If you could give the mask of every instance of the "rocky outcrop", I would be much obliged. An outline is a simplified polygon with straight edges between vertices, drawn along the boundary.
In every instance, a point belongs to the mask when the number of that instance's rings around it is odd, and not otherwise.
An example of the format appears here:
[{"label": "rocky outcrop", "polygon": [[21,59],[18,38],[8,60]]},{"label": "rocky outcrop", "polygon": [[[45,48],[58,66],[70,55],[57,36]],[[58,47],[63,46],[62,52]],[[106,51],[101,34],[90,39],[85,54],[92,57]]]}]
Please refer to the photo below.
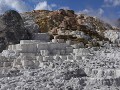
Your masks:
[{"label": "rocky outcrop", "polygon": [[34,19],[31,15],[27,14],[20,14],[22,18],[24,23],[24,27],[27,29],[29,33],[33,34],[34,33],[39,33],[40,31],[39,25],[35,23]]},{"label": "rocky outcrop", "polygon": [[[65,42],[66,40],[70,40],[74,42],[72,43],[78,43],[83,42],[87,48],[87,44],[92,43],[93,40],[96,39],[99,41],[107,41],[109,40],[104,37],[104,32],[109,29],[111,30],[115,29],[109,24],[104,22],[96,17],[94,17],[83,14],[76,15],[73,10],[67,10],[61,9],[59,10],[54,11],[42,10],[38,10],[30,12],[23,13],[25,14],[23,15],[31,16],[35,23],[39,26],[40,30],[40,32],[45,33],[47,32],[52,35],[51,36],[61,35],[64,36],[61,38],[58,39],[63,39],[63,37],[64,37]],[[76,35],[71,35],[71,31],[72,32],[76,31],[74,32],[79,32],[81,33],[77,33],[77,37]],[[80,34],[83,33],[84,35],[84,37]],[[70,37],[74,37],[75,38],[70,38]],[[31,25],[30,23],[29,26]],[[95,45],[98,46],[100,45]],[[69,36],[70,35],[72,36]],[[82,37],[79,37],[80,36]]]},{"label": "rocky outcrop", "polygon": [[116,30],[108,30],[104,32],[104,36],[110,40],[112,42],[118,44],[120,43],[120,31]]},{"label": "rocky outcrop", "polygon": [[0,32],[0,43],[1,41],[0,46],[0,52],[4,49],[9,45],[11,44],[15,44],[19,43],[20,40],[25,40],[23,39],[27,40],[25,39],[30,39],[30,35],[31,36],[27,29],[24,27],[24,24],[22,19],[19,13],[13,10],[8,10],[10,11],[6,11],[0,18],[0,27],[1,25]]}]

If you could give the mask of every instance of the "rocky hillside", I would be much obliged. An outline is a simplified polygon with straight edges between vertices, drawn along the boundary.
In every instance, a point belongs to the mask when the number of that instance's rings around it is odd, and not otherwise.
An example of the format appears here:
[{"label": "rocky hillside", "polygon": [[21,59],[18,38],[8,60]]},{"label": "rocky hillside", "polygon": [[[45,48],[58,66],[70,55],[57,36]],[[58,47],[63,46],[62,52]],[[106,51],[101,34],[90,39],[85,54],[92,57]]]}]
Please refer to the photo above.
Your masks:
[{"label": "rocky hillside", "polygon": [[28,12],[21,14],[23,17],[24,18],[32,17],[32,18],[36,24],[38,24],[42,33],[46,33],[47,32],[53,36],[56,36],[57,39],[60,39],[69,40],[69,39],[73,41],[73,43],[83,42],[85,45],[89,43],[93,43],[92,42],[95,38],[98,41],[108,41],[108,39],[104,37],[104,32],[107,30],[114,30],[114,29],[110,24],[106,23],[105,22],[101,20],[96,17],[89,16],[84,14],[80,14],[78,15],[72,10],[65,10],[62,9],[55,11],[39,10],[35,11],[35,10],[31,12]]},{"label": "rocky hillside", "polygon": [[[56,39],[61,39],[65,41],[70,40],[71,40],[73,44],[80,43],[80,42],[84,44],[84,46],[88,47],[88,45],[91,46],[100,46],[99,42],[97,41],[108,41],[112,40],[108,38],[111,38],[108,32],[107,36],[106,34],[105,36],[106,30],[116,30],[111,25],[101,20],[96,17],[89,16],[84,14],[80,14],[78,15],[72,10],[67,10],[59,9],[61,10],[54,11],[40,10],[22,13],[20,14],[17,12],[13,10],[6,11],[3,15],[0,16],[0,52],[2,52],[2,50],[6,49],[8,45],[12,44],[16,44],[19,43],[20,40],[28,39],[32,39],[32,34],[35,33],[41,32],[44,33],[49,33],[51,37],[51,41],[54,37]],[[116,36],[116,35],[117,34],[113,35]]]}]

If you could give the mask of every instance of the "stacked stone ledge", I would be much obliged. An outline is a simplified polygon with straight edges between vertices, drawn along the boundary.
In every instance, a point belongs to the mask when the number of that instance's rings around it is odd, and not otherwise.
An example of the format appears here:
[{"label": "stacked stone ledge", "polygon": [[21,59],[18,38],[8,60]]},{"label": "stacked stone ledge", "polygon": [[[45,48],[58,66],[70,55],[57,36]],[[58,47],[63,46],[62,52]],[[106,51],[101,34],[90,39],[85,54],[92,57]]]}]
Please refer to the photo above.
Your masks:
[{"label": "stacked stone ledge", "polygon": [[61,43],[47,42],[49,41],[49,37],[48,34],[42,33],[41,33],[36,34],[38,33],[34,34],[34,38],[33,39],[35,40],[22,40],[21,39],[20,44],[13,45],[9,45],[8,48],[8,50],[3,50],[2,55],[3,56],[7,58],[13,59],[14,60],[13,65],[13,67],[19,66],[16,68],[20,67],[21,68],[38,68],[41,62],[39,61],[45,61],[54,59],[54,56],[57,55],[68,55],[73,52],[73,47],[72,47],[69,45],[65,43]]}]

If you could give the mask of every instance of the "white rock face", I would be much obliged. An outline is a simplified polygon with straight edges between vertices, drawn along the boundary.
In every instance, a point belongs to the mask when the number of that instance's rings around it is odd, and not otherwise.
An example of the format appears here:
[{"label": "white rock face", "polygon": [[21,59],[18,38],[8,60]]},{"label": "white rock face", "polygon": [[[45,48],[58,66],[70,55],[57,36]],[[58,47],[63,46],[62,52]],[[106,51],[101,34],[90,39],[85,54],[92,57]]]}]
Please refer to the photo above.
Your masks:
[{"label": "white rock face", "polygon": [[7,62],[3,63],[4,68],[5,67],[10,66],[10,63],[11,65],[11,67],[17,68],[19,69],[24,68],[22,69],[37,68],[43,64],[40,63],[50,60],[50,61],[54,60],[53,56],[60,55],[68,55],[73,52],[73,47],[72,47],[69,45],[65,43],[59,43],[48,42],[46,41],[50,39],[49,38],[47,34],[35,34],[36,36],[35,35],[35,40],[21,40],[20,43],[21,44],[11,45],[8,47],[8,50],[4,50],[2,53],[2,56],[8,58],[13,59],[13,64],[11,64],[11,62]]},{"label": "white rock face", "polygon": [[[32,44],[34,43],[37,44],[42,42],[39,40],[22,40],[21,39],[20,44]],[[18,43],[18,45],[19,45],[19,44]]]},{"label": "white rock face", "polygon": [[37,51],[37,45],[35,44],[21,44],[20,47],[21,52],[24,53],[36,53]]},{"label": "white rock face", "polygon": [[84,34],[84,32],[80,31],[75,30],[77,31],[72,31],[71,34],[72,35],[78,38],[83,38],[87,40],[91,37]]},{"label": "white rock face", "polygon": [[10,50],[3,50],[2,55],[3,56],[7,57],[7,58],[11,57],[15,57],[16,55],[16,53],[14,51]]},{"label": "white rock face", "polygon": [[104,36],[114,43],[117,42],[115,43],[119,43],[120,39],[120,32],[116,30],[108,30],[104,32]]}]

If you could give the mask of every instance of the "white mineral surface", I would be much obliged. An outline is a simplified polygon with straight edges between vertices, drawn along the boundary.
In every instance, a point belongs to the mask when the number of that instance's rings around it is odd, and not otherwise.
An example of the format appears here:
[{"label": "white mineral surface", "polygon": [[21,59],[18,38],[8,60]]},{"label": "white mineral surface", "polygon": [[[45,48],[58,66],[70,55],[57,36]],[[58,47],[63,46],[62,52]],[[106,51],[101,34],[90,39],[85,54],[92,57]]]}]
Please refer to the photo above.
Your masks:
[{"label": "white mineral surface", "polygon": [[37,37],[37,40],[22,40],[21,39],[20,44],[12,45],[8,46],[8,50],[4,50],[0,56],[0,90],[120,90],[120,51],[119,47],[101,47],[83,48],[72,46],[66,43],[48,42],[41,42]]}]

